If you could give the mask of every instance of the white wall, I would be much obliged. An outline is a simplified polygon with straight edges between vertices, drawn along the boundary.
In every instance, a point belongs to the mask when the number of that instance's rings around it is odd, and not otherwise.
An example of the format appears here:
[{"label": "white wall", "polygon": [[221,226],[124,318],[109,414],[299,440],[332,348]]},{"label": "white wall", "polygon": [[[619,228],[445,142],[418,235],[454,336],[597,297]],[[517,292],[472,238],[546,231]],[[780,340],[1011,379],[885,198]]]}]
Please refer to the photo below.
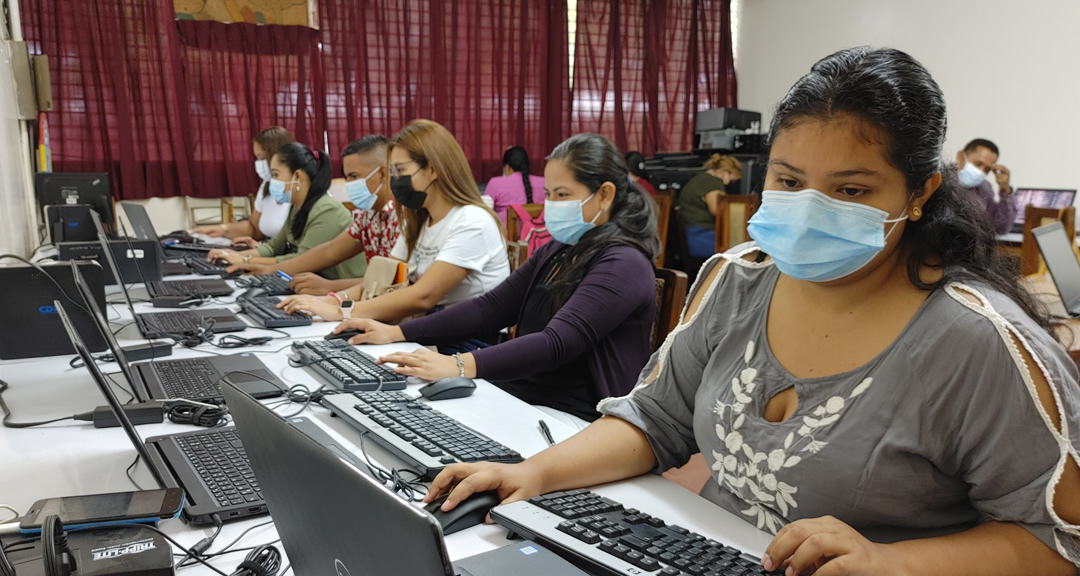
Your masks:
[{"label": "white wall", "polygon": [[949,159],[973,137],[991,138],[1001,149],[1000,162],[1011,170],[1013,186],[1080,189],[1080,33],[1080,0],[741,0],[738,58],[739,108],[763,112],[766,126],[772,110],[785,93],[817,60],[843,48],[862,45],[887,46],[903,50],[924,63],[945,93],[950,122],[945,154]]},{"label": "white wall", "polygon": [[27,181],[29,156],[24,144],[24,126],[18,119],[10,52],[7,43],[0,41],[0,253],[9,253],[29,257],[30,250],[37,245],[31,232],[31,213],[29,188],[33,185]]}]

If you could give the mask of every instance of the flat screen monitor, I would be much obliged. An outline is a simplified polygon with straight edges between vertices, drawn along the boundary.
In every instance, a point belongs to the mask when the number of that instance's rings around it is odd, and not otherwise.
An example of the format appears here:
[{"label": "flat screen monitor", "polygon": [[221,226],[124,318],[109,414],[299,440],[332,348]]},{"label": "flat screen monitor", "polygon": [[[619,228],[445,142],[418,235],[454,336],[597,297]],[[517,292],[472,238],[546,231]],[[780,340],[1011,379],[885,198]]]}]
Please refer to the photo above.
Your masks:
[{"label": "flat screen monitor", "polygon": [[35,191],[40,210],[49,205],[73,205],[78,204],[89,205],[100,215],[108,233],[115,236],[115,216],[113,208],[111,183],[108,173],[40,172],[35,175]]},{"label": "flat screen monitor", "polygon": [[1029,204],[1039,208],[1058,209],[1069,207],[1073,205],[1077,190],[1073,189],[1044,189],[1016,188],[1012,195],[1013,201],[1018,209],[1014,224],[1022,231],[1025,215],[1025,207]]}]

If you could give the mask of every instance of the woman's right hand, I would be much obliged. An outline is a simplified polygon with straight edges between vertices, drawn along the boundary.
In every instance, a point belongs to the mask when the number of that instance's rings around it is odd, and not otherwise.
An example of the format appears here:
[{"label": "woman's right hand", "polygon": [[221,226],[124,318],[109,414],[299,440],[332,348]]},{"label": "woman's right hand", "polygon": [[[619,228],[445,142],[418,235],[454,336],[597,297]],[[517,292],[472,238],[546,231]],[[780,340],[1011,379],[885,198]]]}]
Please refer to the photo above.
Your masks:
[{"label": "woman's right hand", "polygon": [[199,226],[192,229],[191,232],[194,233],[203,234],[212,237],[223,237],[226,233],[227,229],[224,224]]},{"label": "woman's right hand", "polygon": [[243,245],[247,246],[247,249],[253,249],[261,245],[260,241],[256,240],[250,236],[240,236],[232,239],[232,245],[234,246]]},{"label": "woman's right hand", "polygon": [[501,500],[500,504],[505,504],[534,497],[543,493],[542,475],[533,468],[533,464],[527,461],[522,463],[508,464],[484,462],[456,464],[450,465],[443,469],[432,482],[424,501],[428,504],[449,491],[449,495],[441,507],[442,511],[448,511],[473,494],[481,492],[495,490]]},{"label": "woman's right hand", "polygon": [[405,338],[400,327],[386,324],[374,320],[363,318],[353,318],[340,323],[333,331],[334,335],[349,329],[355,329],[364,333],[352,337],[348,343],[352,345],[370,344],[374,345],[404,342]]},{"label": "woman's right hand", "polygon": [[314,315],[318,316],[327,321],[342,320],[342,315],[339,302],[332,297],[319,297],[307,295],[293,295],[287,297],[276,306],[280,309],[283,309],[286,313],[291,314],[298,311],[302,311]]}]

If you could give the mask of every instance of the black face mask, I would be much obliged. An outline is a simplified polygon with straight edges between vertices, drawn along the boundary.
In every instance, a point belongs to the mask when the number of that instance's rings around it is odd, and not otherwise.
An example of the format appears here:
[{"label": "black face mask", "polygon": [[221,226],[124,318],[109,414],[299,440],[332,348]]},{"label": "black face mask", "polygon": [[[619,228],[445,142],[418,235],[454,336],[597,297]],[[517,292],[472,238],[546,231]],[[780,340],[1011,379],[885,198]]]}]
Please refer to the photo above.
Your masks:
[{"label": "black face mask", "polygon": [[393,176],[390,180],[390,187],[396,202],[404,206],[413,210],[421,210],[427,197],[426,191],[418,191],[413,187],[412,180],[412,175],[404,175],[402,176]]}]

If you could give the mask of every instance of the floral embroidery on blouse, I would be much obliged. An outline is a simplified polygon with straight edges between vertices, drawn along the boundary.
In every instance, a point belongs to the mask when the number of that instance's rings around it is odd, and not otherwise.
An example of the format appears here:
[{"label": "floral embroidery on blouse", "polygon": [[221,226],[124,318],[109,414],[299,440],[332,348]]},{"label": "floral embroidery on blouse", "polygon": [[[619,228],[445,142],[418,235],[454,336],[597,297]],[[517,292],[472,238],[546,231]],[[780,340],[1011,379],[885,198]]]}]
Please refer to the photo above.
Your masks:
[{"label": "floral embroidery on blouse", "polygon": [[752,399],[750,395],[758,385],[758,370],[750,365],[755,353],[755,342],[750,340],[744,355],[745,368],[730,382],[734,402],[730,404],[717,400],[713,410],[717,417],[715,432],[727,450],[726,454],[713,450],[713,467],[718,483],[751,506],[741,512],[745,515],[756,518],[757,527],[775,534],[784,524],[789,510],[798,507],[796,496],[799,488],[785,482],[780,477],[791,478],[783,472],[820,452],[829,443],[815,439],[814,433],[836,422],[853,400],[867,390],[874,379],[867,377],[846,397],[834,396],[812,410],[811,416],[802,416],[802,427],[786,436],[783,446],[767,453],[757,451],[744,440],[741,430],[746,418],[744,411]]},{"label": "floral embroidery on blouse", "polygon": [[355,240],[363,244],[365,255],[368,260],[376,256],[390,257],[390,253],[398,238],[400,232],[393,199],[388,199],[383,208],[377,212],[373,211],[354,210],[352,214],[353,223],[348,230],[349,235]]}]

